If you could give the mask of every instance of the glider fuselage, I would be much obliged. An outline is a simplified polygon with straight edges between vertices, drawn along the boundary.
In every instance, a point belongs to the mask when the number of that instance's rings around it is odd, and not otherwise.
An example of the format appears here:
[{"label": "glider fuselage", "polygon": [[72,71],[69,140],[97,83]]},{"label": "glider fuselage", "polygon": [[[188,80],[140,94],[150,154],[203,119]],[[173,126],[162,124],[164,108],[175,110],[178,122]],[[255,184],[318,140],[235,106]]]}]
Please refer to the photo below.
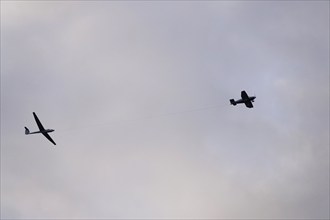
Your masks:
[{"label": "glider fuselage", "polygon": [[46,130],[31,132],[30,132],[26,134],[31,134],[44,133],[50,133],[56,131],[53,129],[44,129]]}]

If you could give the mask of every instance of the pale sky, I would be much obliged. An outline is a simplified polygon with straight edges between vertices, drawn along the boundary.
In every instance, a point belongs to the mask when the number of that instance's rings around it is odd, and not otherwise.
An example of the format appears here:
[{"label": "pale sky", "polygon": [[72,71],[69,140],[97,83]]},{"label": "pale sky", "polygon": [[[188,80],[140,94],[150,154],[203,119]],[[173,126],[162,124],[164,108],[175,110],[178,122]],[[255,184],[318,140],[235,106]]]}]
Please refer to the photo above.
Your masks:
[{"label": "pale sky", "polygon": [[[63,1],[1,1],[1,219],[165,219],[329,219],[329,1]],[[24,135],[24,125],[32,131],[38,130],[31,112],[36,112],[45,127],[55,129],[51,135],[57,144],[55,148],[43,135]],[[239,99],[241,90],[257,97],[251,110],[242,105],[230,106],[229,99]]]}]

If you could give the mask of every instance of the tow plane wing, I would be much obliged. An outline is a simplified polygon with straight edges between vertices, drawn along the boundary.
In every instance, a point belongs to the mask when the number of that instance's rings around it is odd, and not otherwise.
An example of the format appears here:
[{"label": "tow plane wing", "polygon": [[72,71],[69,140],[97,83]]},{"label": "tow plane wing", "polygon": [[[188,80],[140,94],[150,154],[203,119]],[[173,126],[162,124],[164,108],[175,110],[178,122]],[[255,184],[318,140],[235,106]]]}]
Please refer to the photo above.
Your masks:
[{"label": "tow plane wing", "polygon": [[253,107],[252,101],[255,99],[251,99],[246,92],[247,91],[242,90],[244,91],[241,91],[241,97],[244,102],[246,106],[246,107],[250,108],[254,108]]},{"label": "tow plane wing", "polygon": [[246,101],[244,102],[246,106],[246,107],[251,108],[253,108],[253,105],[251,101]]},{"label": "tow plane wing", "polygon": [[245,100],[249,99],[249,97],[246,92],[247,91],[242,90],[244,91],[241,91],[241,97],[244,101]]}]

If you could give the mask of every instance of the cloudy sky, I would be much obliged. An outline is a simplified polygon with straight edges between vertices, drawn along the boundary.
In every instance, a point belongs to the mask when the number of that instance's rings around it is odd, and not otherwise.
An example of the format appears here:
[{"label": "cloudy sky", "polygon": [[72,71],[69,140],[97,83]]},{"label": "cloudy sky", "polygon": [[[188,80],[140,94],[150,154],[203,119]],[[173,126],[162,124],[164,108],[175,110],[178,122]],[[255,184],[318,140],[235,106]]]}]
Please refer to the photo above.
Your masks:
[{"label": "cloudy sky", "polygon": [[[70,1],[1,1],[1,218],[6,219],[83,219],[120,218],[263,219],[329,219],[329,1],[158,1]],[[24,125],[35,131],[37,127],[32,114],[35,110],[45,127],[56,129],[51,135],[57,144],[55,148],[43,135],[24,135]],[[228,99],[240,97],[241,89],[257,97],[251,110],[242,105],[231,106]]]}]

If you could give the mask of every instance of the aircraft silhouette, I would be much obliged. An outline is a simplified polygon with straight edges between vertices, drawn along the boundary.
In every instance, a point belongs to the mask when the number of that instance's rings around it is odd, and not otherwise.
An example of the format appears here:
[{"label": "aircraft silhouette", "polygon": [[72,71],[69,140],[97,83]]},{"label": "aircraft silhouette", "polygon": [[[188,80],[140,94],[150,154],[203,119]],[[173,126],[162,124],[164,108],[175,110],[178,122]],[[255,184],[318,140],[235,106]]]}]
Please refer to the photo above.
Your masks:
[{"label": "aircraft silhouette", "polygon": [[48,133],[55,131],[54,129],[45,129],[43,126],[35,113],[34,111],[33,114],[33,115],[37,124],[39,128],[39,131],[34,132],[30,132],[28,128],[26,126],[25,129],[25,133],[26,135],[33,134],[41,133],[51,142],[55,145],[57,144],[53,141],[53,140],[49,135]]},{"label": "aircraft silhouette", "polygon": [[230,103],[235,106],[237,104],[243,103],[249,108],[253,108],[252,102],[254,102],[254,99],[257,97],[253,96],[249,97],[245,91],[241,91],[241,99],[240,99],[236,101],[234,99],[230,99]]}]

